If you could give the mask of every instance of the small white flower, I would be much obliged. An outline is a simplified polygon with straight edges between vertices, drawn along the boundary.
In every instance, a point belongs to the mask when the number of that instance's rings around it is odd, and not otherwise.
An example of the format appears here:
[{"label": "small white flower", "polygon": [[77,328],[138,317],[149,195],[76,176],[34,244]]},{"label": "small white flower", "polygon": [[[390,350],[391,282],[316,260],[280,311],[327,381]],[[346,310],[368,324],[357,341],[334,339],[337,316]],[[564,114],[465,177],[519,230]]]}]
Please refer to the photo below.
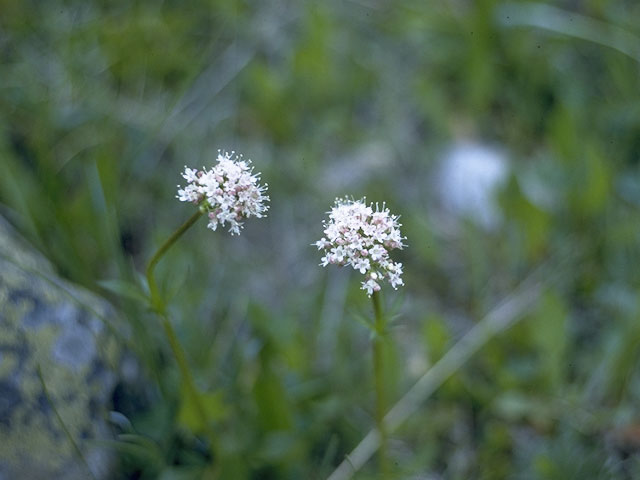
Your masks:
[{"label": "small white flower", "polygon": [[379,291],[381,288],[379,284],[374,280],[370,279],[365,282],[362,282],[362,289],[366,291],[369,297],[370,296],[376,291]]},{"label": "small white flower", "polygon": [[197,181],[197,170],[188,168],[185,165],[185,170],[183,174],[182,175],[185,180],[187,180],[187,182],[192,183]]},{"label": "small white flower", "polygon": [[324,253],[320,263],[323,267],[329,264],[348,265],[366,276],[361,288],[370,296],[381,289],[380,281],[387,280],[394,289],[404,284],[401,278],[402,272],[402,264],[393,262],[389,257],[389,250],[404,248],[402,236],[399,229],[398,216],[391,215],[388,209],[383,205],[381,210],[376,204],[374,211],[373,205],[367,206],[364,202],[345,199],[336,199],[335,205],[329,213],[329,220],[324,222],[324,237],[313,244]]},{"label": "small white flower", "polygon": [[179,188],[177,197],[181,201],[186,201],[191,202],[198,203],[200,195],[197,186],[191,184],[182,189]]},{"label": "small white flower", "polygon": [[366,274],[368,270],[369,271],[370,267],[370,263],[369,259],[365,259],[359,258],[361,259],[356,260],[353,265],[355,269],[360,271],[361,274]]},{"label": "small white flower", "polygon": [[234,151],[230,153],[218,151],[217,164],[210,169],[197,170],[186,167],[181,176],[189,183],[183,188],[178,186],[177,198],[181,201],[187,201],[199,205],[208,215],[209,220],[208,227],[215,231],[219,224],[223,226],[228,223],[231,234],[239,234],[243,226],[242,220],[251,216],[264,217],[268,208],[269,197],[265,193],[268,185],[259,185],[259,174],[254,174],[249,160],[243,160],[241,155],[236,156]]}]

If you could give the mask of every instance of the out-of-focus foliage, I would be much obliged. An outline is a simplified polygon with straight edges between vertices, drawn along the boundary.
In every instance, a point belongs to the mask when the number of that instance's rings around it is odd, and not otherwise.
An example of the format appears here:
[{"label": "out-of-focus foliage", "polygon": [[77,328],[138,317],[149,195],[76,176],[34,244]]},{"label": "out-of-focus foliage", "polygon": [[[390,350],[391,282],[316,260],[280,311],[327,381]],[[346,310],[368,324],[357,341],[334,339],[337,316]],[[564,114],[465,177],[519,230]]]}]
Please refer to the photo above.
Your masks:
[{"label": "out-of-focus foliage", "polygon": [[[640,380],[638,373],[640,259],[640,3],[629,0],[537,3],[463,0],[438,2],[346,1],[44,1],[0,0],[0,210],[70,279],[110,297],[132,325],[149,388],[121,395],[114,408],[130,421],[120,426],[121,478],[198,479],[207,458],[189,403],[181,397],[178,374],[155,318],[135,300],[146,295],[138,276],[152,252],[192,211],[173,198],[182,166],[209,165],[218,148],[240,151],[252,160],[269,186],[272,201],[268,219],[248,221],[241,237],[207,231],[202,221],[159,264],[158,275],[174,321],[208,403],[222,447],[223,478],[325,478],[372,426],[373,398],[367,329],[356,318],[372,314],[356,278],[341,270],[317,268],[319,257],[310,244],[321,236],[321,219],[337,194],[386,201],[401,217],[409,248],[402,252],[407,287],[385,293],[388,306],[400,304],[392,332],[397,347],[389,353],[389,396],[395,400],[473,324],[542,262],[554,263],[559,274],[524,321],[496,338],[440,388],[392,439],[391,453],[397,478],[638,478]],[[498,193],[500,224],[488,230],[470,218],[454,219],[442,209],[436,186],[439,161],[449,145],[464,141],[495,145],[507,153],[510,174]]]}]

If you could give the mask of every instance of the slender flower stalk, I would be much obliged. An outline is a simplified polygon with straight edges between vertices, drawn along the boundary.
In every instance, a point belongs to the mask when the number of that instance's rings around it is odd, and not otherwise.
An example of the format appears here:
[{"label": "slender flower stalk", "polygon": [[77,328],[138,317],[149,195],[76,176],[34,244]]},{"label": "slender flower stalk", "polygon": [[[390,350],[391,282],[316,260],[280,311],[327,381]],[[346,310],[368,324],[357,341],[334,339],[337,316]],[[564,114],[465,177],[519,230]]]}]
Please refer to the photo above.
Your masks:
[{"label": "slender flower stalk", "polygon": [[360,286],[372,300],[374,313],[373,368],[376,395],[375,418],[377,429],[380,436],[379,465],[381,479],[389,478],[389,465],[387,453],[387,434],[384,424],[384,419],[386,408],[386,387],[384,365],[384,342],[386,334],[386,323],[380,299],[381,282],[386,280],[395,289],[404,284],[401,276],[403,272],[401,263],[392,261],[389,254],[391,250],[404,248],[403,241],[399,228],[398,217],[391,214],[383,203],[382,209],[376,204],[374,211],[373,205],[366,205],[364,200],[358,201],[338,198],[329,214],[329,220],[324,222],[324,237],[313,244],[324,253],[321,262],[322,267],[332,264],[349,266],[366,276]]},{"label": "slender flower stalk", "polygon": [[387,407],[386,398],[386,387],[384,366],[384,341],[386,326],[385,318],[381,307],[380,292],[376,291],[371,296],[374,311],[375,321],[375,337],[373,341],[373,359],[374,375],[376,398],[376,407],[375,414],[376,426],[380,436],[379,460],[379,468],[383,478],[388,478],[389,472],[389,466],[387,452],[387,439],[388,435],[384,423],[384,419]]},{"label": "slender flower stalk", "polygon": [[[186,167],[182,176],[188,183],[184,189],[179,186],[177,198],[181,201],[188,201],[198,206],[197,211],[174,232],[160,247],[150,260],[146,270],[146,274],[150,295],[150,303],[153,310],[160,316],[162,325],[180,372],[189,397],[209,438],[214,461],[217,462],[219,449],[216,435],[213,429],[201,394],[198,390],[188,363],[186,354],[166,313],[166,306],[155,281],[154,272],[156,266],[162,257],[203,214],[207,214],[209,220],[208,227],[215,231],[218,225],[228,224],[231,234],[238,234],[243,226],[242,219],[252,216],[264,217],[268,207],[265,203],[270,199],[264,193],[267,187],[259,184],[259,174],[253,174],[248,161],[242,160],[242,156],[218,152],[217,163],[211,170],[197,170]],[[213,477],[217,477],[217,466],[212,472]]]},{"label": "slender flower stalk", "polygon": [[197,412],[211,443],[211,452],[214,458],[217,458],[217,443],[200,393],[197,388],[184,351],[178,339],[176,332],[167,316],[164,302],[158,290],[154,275],[155,266],[163,256],[177,241],[201,216],[203,212],[198,210],[162,244],[149,262],[146,272],[150,293],[150,302],[153,310],[160,316],[163,329],[167,337],[172,352],[178,366],[189,397]]},{"label": "slender flower stalk", "polygon": [[164,312],[165,307],[160,296],[154,276],[154,270],[157,264],[162,257],[175,243],[200,217],[204,213],[200,209],[195,213],[180,227],[170,236],[156,252],[147,266],[146,275],[149,288],[152,307],[159,312]]}]

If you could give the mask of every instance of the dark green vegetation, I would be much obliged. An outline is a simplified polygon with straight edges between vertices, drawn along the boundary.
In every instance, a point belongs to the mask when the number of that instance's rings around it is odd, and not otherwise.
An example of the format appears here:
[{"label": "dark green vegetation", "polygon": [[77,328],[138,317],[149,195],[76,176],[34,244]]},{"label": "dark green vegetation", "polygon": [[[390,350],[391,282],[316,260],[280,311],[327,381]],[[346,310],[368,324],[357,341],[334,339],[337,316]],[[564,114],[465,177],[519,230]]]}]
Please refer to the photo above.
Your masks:
[{"label": "dark green vegetation", "polygon": [[[543,294],[521,322],[493,339],[425,402],[419,412],[391,436],[390,451],[398,477],[554,479],[639,478],[640,379],[637,373],[640,336],[640,3],[630,0],[509,4],[493,1],[220,1],[46,1],[0,0],[0,211],[51,260],[65,277],[109,297],[131,324],[149,388],[116,407],[132,421],[121,437],[121,478],[197,479],[209,449],[194,434],[200,426],[189,403],[181,400],[178,373],[157,319],[144,307],[141,273],[153,252],[194,210],[174,198],[182,165],[208,165],[218,148],[240,150],[261,172],[273,202],[267,220],[249,219],[240,238],[206,230],[204,220],[192,228],[157,267],[159,283],[200,388],[206,392],[224,455],[225,479],[324,479],[374,424],[369,331],[358,319],[372,315],[356,274],[318,267],[319,257],[311,243],[321,237],[321,220],[337,194],[385,201],[401,218],[409,247],[397,257],[405,264],[405,288],[384,291],[388,309],[395,308],[388,397],[395,402],[451,345],[541,265]],[[485,231],[468,218],[452,228],[438,207],[434,184],[436,162],[447,145],[465,137],[503,146],[513,169],[498,195],[503,221],[495,230]],[[375,476],[373,461],[357,477]]]}]

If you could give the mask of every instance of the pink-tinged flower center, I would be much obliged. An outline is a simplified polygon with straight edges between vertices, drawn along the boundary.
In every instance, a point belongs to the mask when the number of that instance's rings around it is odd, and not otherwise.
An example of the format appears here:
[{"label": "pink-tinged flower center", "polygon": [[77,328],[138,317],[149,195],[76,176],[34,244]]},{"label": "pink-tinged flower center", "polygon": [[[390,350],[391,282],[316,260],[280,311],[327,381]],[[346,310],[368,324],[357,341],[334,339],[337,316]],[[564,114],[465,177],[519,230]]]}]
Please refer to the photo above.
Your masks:
[{"label": "pink-tinged flower center", "polygon": [[318,249],[325,251],[320,264],[324,266],[329,264],[348,265],[366,276],[362,286],[368,295],[380,290],[380,281],[387,280],[394,289],[403,284],[401,277],[402,265],[389,259],[389,250],[404,248],[399,228],[398,217],[391,214],[384,204],[381,211],[377,204],[375,210],[361,201],[355,201],[344,199],[338,199],[329,214],[329,220],[324,222],[324,237],[315,243]]},{"label": "pink-tinged flower center", "polygon": [[210,171],[205,168],[197,170],[186,167],[182,175],[188,184],[183,188],[178,186],[177,198],[181,201],[187,201],[198,205],[207,212],[209,220],[208,227],[215,231],[219,225],[229,224],[229,231],[233,234],[239,234],[243,225],[241,221],[251,216],[264,217],[268,208],[269,197],[265,193],[268,186],[259,184],[259,174],[253,174],[249,161],[242,160],[242,156],[218,151],[217,163]]}]

